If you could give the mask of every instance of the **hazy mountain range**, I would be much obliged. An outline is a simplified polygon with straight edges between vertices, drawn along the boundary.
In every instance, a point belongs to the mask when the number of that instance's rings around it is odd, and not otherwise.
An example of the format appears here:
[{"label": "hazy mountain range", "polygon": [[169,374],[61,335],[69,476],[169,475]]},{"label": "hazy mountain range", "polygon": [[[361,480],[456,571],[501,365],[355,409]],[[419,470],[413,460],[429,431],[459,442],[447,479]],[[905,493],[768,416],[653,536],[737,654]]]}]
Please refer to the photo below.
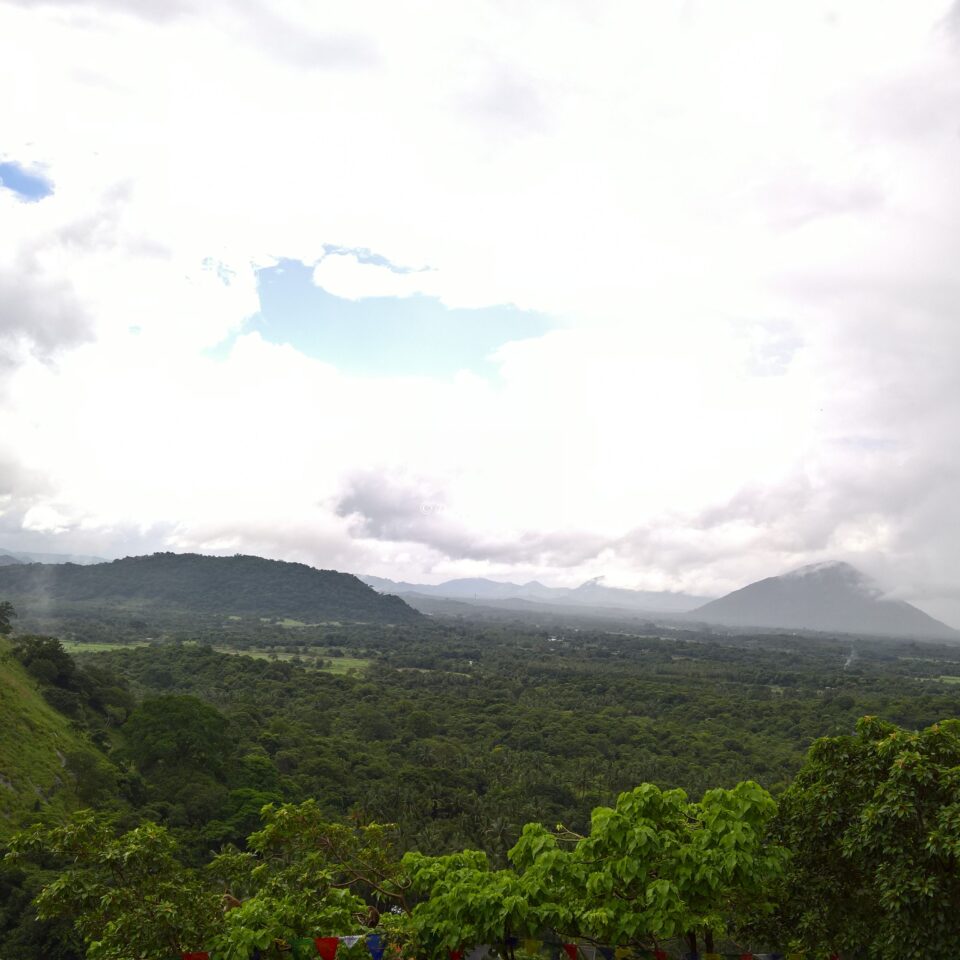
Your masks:
[{"label": "hazy mountain range", "polygon": [[41,553],[17,551],[0,547],[0,565],[8,565],[12,563],[34,563],[55,564],[72,563],[80,565],[100,564],[106,562],[105,558],[86,555],[51,553]]},{"label": "hazy mountain range", "polygon": [[429,585],[317,569],[306,565],[246,556],[222,557],[166,553],[91,564],[22,562],[20,554],[0,552],[0,599],[10,599],[26,613],[31,609],[50,614],[80,605],[151,607],[185,612],[288,617],[312,622],[347,621],[391,623],[415,622],[421,614],[469,616],[480,608],[537,618],[561,616],[715,625],[728,628],[832,632],[958,640],[960,633],[891,594],[848,563],[830,562],[806,566],[780,576],[761,579],[716,600],[678,592],[637,591],[605,586],[599,577],[574,588],[549,587],[536,581],[520,584],[477,578],[460,579]]},{"label": "hazy mountain range", "polygon": [[598,578],[575,588],[551,588],[535,581],[525,584],[504,583],[485,579],[458,579],[435,585],[416,584],[369,576],[360,577],[377,590],[404,596],[410,604],[427,612],[443,612],[433,604],[438,598],[529,613],[539,607],[544,613],[579,612],[645,614],[655,618],[746,628],[820,631],[960,640],[960,633],[906,602],[889,597],[881,587],[848,563],[829,562],[806,566],[777,577],[765,578],[715,600],[683,593],[639,591],[607,587]]},{"label": "hazy mountain range", "polygon": [[372,576],[360,576],[362,580],[380,592],[402,596],[406,595],[480,601],[524,600],[548,604],[578,607],[605,607],[653,613],[682,613],[699,607],[710,598],[675,592],[638,591],[605,586],[599,577],[574,588],[548,587],[536,581],[520,584],[477,578],[454,579],[436,585],[418,584]]}]

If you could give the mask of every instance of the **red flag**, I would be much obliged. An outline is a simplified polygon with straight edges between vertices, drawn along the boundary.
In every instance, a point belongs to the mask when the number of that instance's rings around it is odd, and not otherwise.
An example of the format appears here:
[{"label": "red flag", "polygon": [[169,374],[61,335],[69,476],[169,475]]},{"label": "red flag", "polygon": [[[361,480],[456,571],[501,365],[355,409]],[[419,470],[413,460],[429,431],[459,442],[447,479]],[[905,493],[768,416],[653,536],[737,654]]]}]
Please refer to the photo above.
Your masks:
[{"label": "red flag", "polygon": [[572,943],[563,943],[563,948],[570,960],[577,960],[578,954],[578,948],[576,944]]},{"label": "red flag", "polygon": [[209,953],[205,952],[185,952],[181,954],[181,960],[209,960]]},{"label": "red flag", "polygon": [[314,939],[315,946],[317,951],[324,960],[334,960],[339,944],[339,937],[322,937]]},{"label": "red flag", "polygon": [[463,952],[461,948],[457,950],[448,950],[450,960],[462,960],[463,956]]},{"label": "red flag", "polygon": [[660,950],[654,951],[655,960],[668,960],[669,955],[666,951]]}]

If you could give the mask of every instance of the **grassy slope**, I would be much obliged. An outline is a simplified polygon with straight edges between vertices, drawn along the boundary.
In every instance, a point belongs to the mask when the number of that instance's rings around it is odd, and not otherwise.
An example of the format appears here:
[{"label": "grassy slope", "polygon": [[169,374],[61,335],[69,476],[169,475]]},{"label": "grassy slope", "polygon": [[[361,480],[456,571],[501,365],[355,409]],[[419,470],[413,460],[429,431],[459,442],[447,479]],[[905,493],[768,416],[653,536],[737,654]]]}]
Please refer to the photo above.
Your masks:
[{"label": "grassy slope", "polygon": [[69,782],[62,759],[66,752],[83,746],[83,738],[71,728],[70,721],[47,704],[33,680],[12,655],[10,642],[0,637],[0,836],[14,827],[21,818],[32,810],[38,800],[46,798],[55,808],[70,806],[71,796],[61,788]]}]

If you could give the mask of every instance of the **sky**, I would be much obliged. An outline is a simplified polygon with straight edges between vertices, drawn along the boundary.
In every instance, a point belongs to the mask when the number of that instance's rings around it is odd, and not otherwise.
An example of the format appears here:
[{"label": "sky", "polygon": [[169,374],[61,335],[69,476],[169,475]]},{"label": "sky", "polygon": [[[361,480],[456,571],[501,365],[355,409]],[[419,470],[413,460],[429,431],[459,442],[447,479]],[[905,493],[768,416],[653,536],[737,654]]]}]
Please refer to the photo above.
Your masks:
[{"label": "sky", "polygon": [[606,2],[599,0],[332,3],[301,0],[0,0],[0,296],[0,548],[111,557],[163,550],[253,554],[431,584],[462,575],[573,586],[598,575],[612,586],[718,595],[752,580],[825,559],[853,562],[897,595],[960,627],[960,1],[930,0]]}]

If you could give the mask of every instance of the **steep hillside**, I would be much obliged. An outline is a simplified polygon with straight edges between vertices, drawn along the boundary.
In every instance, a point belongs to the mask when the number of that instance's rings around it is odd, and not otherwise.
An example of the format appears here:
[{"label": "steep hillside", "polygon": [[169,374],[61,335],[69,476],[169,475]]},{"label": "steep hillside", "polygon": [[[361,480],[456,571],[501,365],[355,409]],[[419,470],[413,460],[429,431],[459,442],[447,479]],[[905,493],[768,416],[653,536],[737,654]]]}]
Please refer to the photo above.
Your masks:
[{"label": "steep hillside", "polygon": [[23,616],[35,613],[54,615],[63,607],[82,603],[102,610],[114,606],[132,607],[155,606],[184,611],[296,618],[308,621],[345,621],[387,623],[413,622],[421,616],[399,598],[381,595],[350,574],[250,556],[214,557],[191,554],[161,553],[92,565],[58,564],[20,564],[0,568],[0,597],[12,599]]},{"label": "steep hillside", "polygon": [[879,587],[849,563],[833,562],[806,566],[777,577],[766,578],[704,605],[691,613],[690,617],[710,623],[741,627],[767,627],[821,631],[838,631],[873,635],[927,638],[960,639],[959,633],[908,603],[887,597]]},{"label": "steep hillside", "polygon": [[64,768],[65,757],[69,754],[87,748],[84,739],[74,731],[69,720],[49,705],[40,692],[35,682],[11,653],[11,643],[0,636],[0,836],[39,803],[51,800],[55,804],[69,804],[72,799],[64,789],[71,781]]}]

